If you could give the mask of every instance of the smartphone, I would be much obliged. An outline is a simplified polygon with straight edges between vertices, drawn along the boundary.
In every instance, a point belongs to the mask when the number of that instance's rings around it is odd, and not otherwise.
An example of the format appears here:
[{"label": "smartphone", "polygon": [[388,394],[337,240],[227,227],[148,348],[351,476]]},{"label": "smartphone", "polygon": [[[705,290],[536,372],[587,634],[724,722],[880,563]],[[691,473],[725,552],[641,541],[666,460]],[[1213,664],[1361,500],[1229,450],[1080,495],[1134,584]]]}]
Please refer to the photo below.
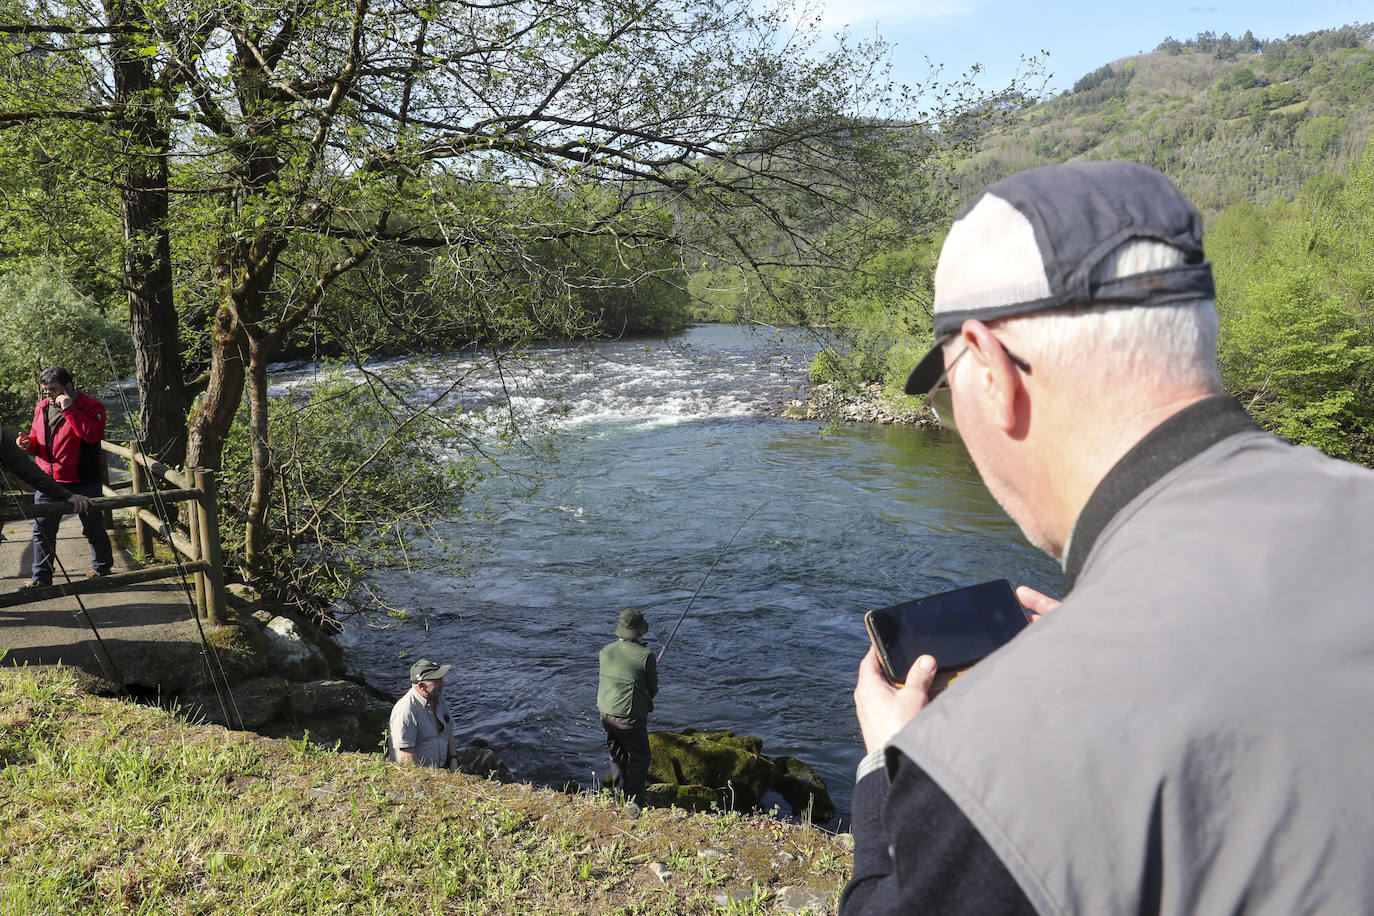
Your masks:
[{"label": "smartphone", "polygon": [[887,680],[900,687],[914,662],[922,654],[933,655],[939,667],[936,682],[931,691],[932,696],[973,664],[1010,640],[1029,623],[1029,617],[1017,598],[1009,581],[1000,579],[929,596],[867,613],[865,623]]}]

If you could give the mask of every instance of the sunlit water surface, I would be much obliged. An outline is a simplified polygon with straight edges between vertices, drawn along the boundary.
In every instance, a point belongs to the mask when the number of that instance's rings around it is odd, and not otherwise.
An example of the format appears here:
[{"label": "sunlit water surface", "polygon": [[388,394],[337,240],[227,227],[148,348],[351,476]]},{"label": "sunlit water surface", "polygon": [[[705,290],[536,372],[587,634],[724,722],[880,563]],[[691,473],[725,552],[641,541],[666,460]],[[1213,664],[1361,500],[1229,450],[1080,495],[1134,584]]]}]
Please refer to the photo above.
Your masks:
[{"label": "sunlit water surface", "polygon": [[[595,706],[598,649],[610,639],[620,609],[640,607],[652,625],[648,644],[658,652],[699,587],[700,592],[661,662],[661,686],[650,729],[729,729],[763,738],[765,754],[801,757],[821,772],[846,823],[854,768],[863,753],[851,698],[857,663],[867,649],[864,610],[1001,576],[1057,594],[1062,586],[1058,566],[1030,546],[985,490],[956,435],[939,430],[856,425],[829,427],[777,418],[778,405],[805,387],[808,348],[796,336],[706,325],[676,337],[544,350],[539,365],[508,368],[505,378],[466,381],[464,403],[479,408],[505,390],[529,414],[565,409],[557,462],[532,468],[548,478],[533,498],[514,503],[486,531],[489,549],[465,577],[440,568],[381,576],[376,588],[397,606],[429,609],[388,630],[354,623],[345,636],[353,668],[394,696],[406,690],[408,665],[420,656],[455,665],[445,687],[464,739],[486,739],[521,778],[540,783],[593,785],[608,770]],[[458,356],[433,366],[436,392],[471,362]],[[499,502],[504,482],[495,481],[484,494]],[[474,532],[455,528],[448,533],[460,541]]]}]

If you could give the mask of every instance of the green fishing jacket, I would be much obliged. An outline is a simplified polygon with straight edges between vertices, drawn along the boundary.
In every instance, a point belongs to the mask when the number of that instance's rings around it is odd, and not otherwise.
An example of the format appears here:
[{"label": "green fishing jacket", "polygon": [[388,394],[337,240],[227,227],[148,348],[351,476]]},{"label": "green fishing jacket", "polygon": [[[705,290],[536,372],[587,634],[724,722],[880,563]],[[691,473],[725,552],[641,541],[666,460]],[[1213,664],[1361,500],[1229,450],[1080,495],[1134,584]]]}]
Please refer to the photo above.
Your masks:
[{"label": "green fishing jacket", "polygon": [[603,647],[600,653],[598,698],[598,709],[602,714],[632,718],[644,719],[653,708],[653,697],[657,694],[658,682],[655,657],[647,647],[631,640],[619,639]]}]

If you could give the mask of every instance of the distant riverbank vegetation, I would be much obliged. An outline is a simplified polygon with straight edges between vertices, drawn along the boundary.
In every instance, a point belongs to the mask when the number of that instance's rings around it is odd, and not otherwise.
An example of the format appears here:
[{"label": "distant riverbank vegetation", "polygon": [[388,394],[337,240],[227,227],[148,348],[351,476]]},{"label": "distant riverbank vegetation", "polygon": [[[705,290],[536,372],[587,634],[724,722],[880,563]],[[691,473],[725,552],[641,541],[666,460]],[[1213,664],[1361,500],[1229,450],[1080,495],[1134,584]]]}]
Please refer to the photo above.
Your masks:
[{"label": "distant riverbank vegetation", "polygon": [[[1225,383],[1269,428],[1352,460],[1374,462],[1370,302],[1374,56],[1365,24],[1273,40],[1205,34],[1095,69],[1057,97],[1042,98],[1042,61],[1027,59],[1013,83],[992,92],[934,69],[924,86],[893,86],[882,41],[824,45],[777,10],[742,0],[688,0],[647,6],[600,0],[572,8],[538,0],[482,5],[304,1],[286,6],[121,3],[98,15],[82,4],[15,2],[0,8],[0,324],[8,344],[0,364],[0,414],[13,423],[32,409],[34,367],[67,362],[87,389],[134,372],[138,385],[131,418],[146,450],[168,463],[220,470],[230,553],[250,578],[293,583],[297,599],[329,602],[353,593],[370,569],[394,563],[436,518],[481,517],[467,497],[478,477],[502,471],[490,443],[540,449],[549,443],[510,414],[477,417],[369,368],[376,357],[468,348],[495,363],[538,342],[671,332],[699,319],[823,328],[812,378],[839,386],[895,385],[929,340],[930,277],[942,232],[961,203],[989,181],[1023,168],[1077,157],[1137,159],[1167,172],[1204,211],[1218,279]],[[268,398],[268,365],[285,358],[328,358],[353,369],[287,399]]]}]

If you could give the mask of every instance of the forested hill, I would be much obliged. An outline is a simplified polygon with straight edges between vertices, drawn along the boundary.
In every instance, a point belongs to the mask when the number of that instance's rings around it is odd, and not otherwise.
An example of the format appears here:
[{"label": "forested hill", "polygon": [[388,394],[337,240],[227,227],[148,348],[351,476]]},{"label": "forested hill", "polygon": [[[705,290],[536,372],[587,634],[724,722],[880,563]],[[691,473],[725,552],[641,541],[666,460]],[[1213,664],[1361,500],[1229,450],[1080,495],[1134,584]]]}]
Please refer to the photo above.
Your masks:
[{"label": "forested hill", "polygon": [[[1081,77],[1067,92],[1022,109],[1002,108],[1004,120],[980,138],[978,150],[956,166],[955,208],[989,183],[1023,169],[1077,159],[1126,159],[1151,165],[1168,175],[1204,213],[1206,250],[1217,280],[1218,356],[1224,388],[1242,402],[1264,427],[1329,454],[1374,466],[1374,141],[1374,29],[1373,25],[1352,25],[1279,40],[1238,39],[1206,33],[1186,42],[1167,39],[1150,53],[1111,62]],[[837,297],[829,325],[848,331],[847,346],[822,353],[811,373],[824,380],[881,380],[894,392],[928,342],[930,278],[941,238],[913,239],[900,254],[867,264],[872,274],[892,274],[907,283],[901,295]]]},{"label": "forested hill", "polygon": [[1374,25],[1365,23],[1272,40],[1204,33],[1184,43],[1169,37],[1152,52],[1111,62],[1079,78],[1070,90],[1030,108],[986,140],[981,151],[963,167],[960,185],[970,195],[991,181],[1028,167],[1076,159],[1126,159],[1146,163],[1168,174],[1209,218],[1239,202],[1264,206],[1278,199],[1295,200],[1308,180],[1323,173],[1347,174],[1374,128]]}]

